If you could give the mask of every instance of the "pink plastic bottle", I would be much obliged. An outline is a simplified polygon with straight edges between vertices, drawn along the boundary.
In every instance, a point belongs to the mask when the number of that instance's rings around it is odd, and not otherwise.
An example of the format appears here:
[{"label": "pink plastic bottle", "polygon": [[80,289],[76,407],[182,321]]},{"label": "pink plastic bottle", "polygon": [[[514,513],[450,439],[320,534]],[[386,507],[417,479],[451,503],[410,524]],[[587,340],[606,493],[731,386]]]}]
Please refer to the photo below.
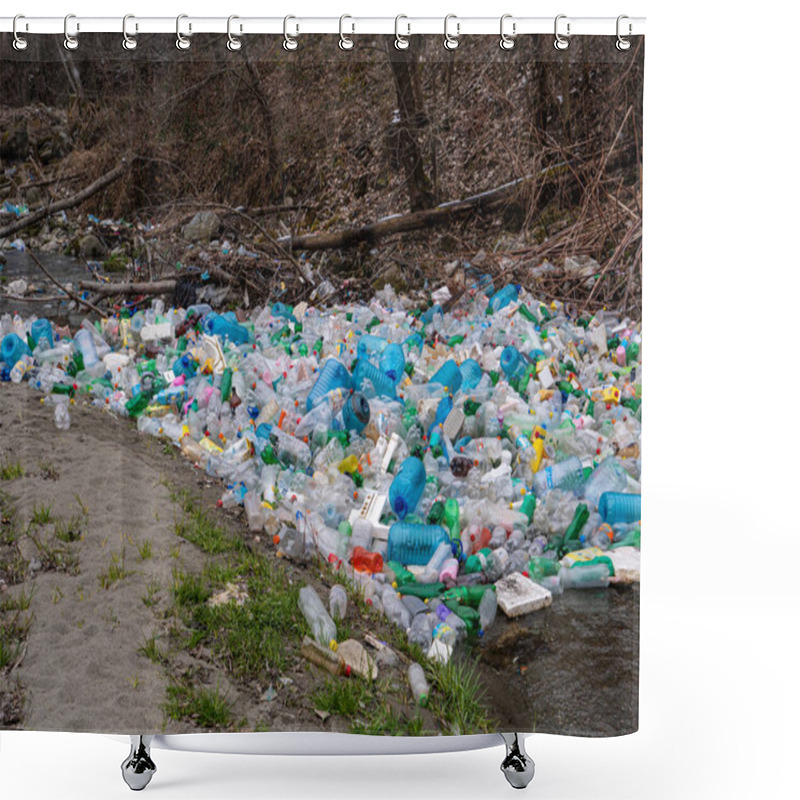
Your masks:
[{"label": "pink plastic bottle", "polygon": [[445,582],[446,580],[455,581],[458,574],[458,560],[454,558],[450,558],[445,563],[440,573],[439,578],[440,581]]},{"label": "pink plastic bottle", "polygon": [[616,361],[618,366],[622,367],[626,367],[626,351],[624,346],[621,343],[616,349]]}]

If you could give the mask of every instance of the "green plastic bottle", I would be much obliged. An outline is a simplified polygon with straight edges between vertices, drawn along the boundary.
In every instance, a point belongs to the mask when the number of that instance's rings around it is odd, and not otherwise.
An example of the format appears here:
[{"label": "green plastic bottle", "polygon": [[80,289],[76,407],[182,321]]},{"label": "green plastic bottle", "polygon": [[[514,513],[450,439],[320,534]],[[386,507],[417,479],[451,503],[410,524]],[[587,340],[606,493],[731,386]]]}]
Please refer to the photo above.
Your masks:
[{"label": "green plastic bottle", "polygon": [[466,626],[468,635],[476,635],[481,628],[480,621],[480,616],[477,610],[471,606],[463,605],[456,600],[444,600],[446,606],[455,614],[463,620]]},{"label": "green plastic bottle", "polygon": [[476,553],[469,556],[466,560],[464,570],[465,574],[473,574],[482,571],[487,562],[487,558],[491,552],[491,548],[483,548]]},{"label": "green plastic bottle", "polygon": [[445,602],[453,600],[461,604],[477,608],[487,590],[495,591],[492,584],[473,584],[473,585],[454,587],[443,592],[441,597]]},{"label": "green plastic bottle", "polygon": [[410,583],[398,584],[397,590],[400,595],[411,595],[423,599],[437,597],[446,589],[444,583],[438,583],[422,584],[414,582]]},{"label": "green plastic bottle", "polygon": [[525,319],[529,321],[534,323],[538,323],[539,319],[528,309],[526,305],[523,304],[518,307],[518,313]]},{"label": "green plastic bottle", "polygon": [[264,464],[278,464],[279,462],[272,446],[268,444],[261,452],[261,458]]},{"label": "green plastic bottle", "polygon": [[394,577],[394,581],[398,587],[412,583],[416,583],[414,575],[399,563],[394,561],[390,561],[386,565]]},{"label": "green plastic bottle", "polygon": [[232,370],[226,367],[222,374],[221,385],[221,398],[222,402],[228,401],[230,397],[232,385]]},{"label": "green plastic bottle", "polygon": [[625,546],[632,546],[640,549],[640,542],[641,528],[635,528],[626,532],[622,538],[610,545],[609,549],[611,550]]},{"label": "green plastic bottle", "polygon": [[474,416],[481,404],[477,402],[470,398],[464,403],[463,407],[463,411],[466,417]]},{"label": "green plastic bottle", "polygon": [[579,542],[580,533],[589,518],[589,512],[586,504],[581,503],[576,508],[573,518],[565,532],[564,537],[564,541],[565,545],[570,542]]},{"label": "green plastic bottle", "polygon": [[536,506],[536,496],[531,492],[527,492],[523,500],[520,509],[520,510],[527,518],[529,523],[532,521]]},{"label": "green plastic bottle", "polygon": [[462,343],[465,339],[464,335],[458,334],[460,335],[455,335],[449,338],[447,342],[447,346],[452,348]]},{"label": "green plastic bottle", "polygon": [[449,531],[451,542],[460,539],[461,530],[460,521],[460,511],[457,499],[451,497],[447,499],[444,505],[444,523]]},{"label": "green plastic bottle", "polygon": [[545,578],[558,574],[560,568],[560,564],[557,560],[540,557],[531,557],[528,564],[528,570],[531,580],[535,581],[539,581]]},{"label": "green plastic bottle", "polygon": [[426,520],[428,524],[441,524],[445,517],[445,506],[444,502],[440,500],[436,500],[432,505],[430,509]]},{"label": "green plastic bottle", "polygon": [[137,417],[146,409],[149,404],[150,399],[150,395],[144,392],[140,392],[125,403],[125,406],[129,416],[133,418]]}]

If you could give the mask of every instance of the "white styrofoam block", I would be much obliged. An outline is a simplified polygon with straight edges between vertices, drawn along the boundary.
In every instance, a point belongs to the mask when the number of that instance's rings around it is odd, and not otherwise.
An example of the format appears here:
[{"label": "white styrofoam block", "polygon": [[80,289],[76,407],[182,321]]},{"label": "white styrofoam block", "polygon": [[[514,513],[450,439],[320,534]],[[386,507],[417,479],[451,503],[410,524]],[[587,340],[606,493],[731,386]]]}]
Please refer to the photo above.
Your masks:
[{"label": "white styrofoam block", "polygon": [[106,368],[113,373],[116,373],[117,369],[128,365],[130,361],[130,357],[126,354],[122,353],[114,353],[112,352],[103,357],[103,362]]},{"label": "white styrofoam block", "polygon": [[605,554],[609,556],[614,566],[615,576],[618,582],[623,583],[632,583],[640,581],[640,551],[634,547],[620,547],[607,551]]},{"label": "white styrofoam block", "polygon": [[506,576],[495,584],[498,605],[505,614],[511,618],[517,617],[548,606],[552,603],[552,596],[549,590],[542,586],[533,582],[517,571]]}]

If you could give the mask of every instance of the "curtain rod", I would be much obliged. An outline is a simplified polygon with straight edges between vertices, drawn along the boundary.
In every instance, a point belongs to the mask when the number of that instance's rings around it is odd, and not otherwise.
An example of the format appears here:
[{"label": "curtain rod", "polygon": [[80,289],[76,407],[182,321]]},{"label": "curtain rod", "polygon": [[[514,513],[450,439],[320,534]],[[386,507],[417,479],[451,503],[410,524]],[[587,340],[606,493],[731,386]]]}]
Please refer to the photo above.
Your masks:
[{"label": "curtain rod", "polygon": [[507,37],[532,34],[553,34],[557,30],[563,37],[584,35],[631,36],[643,35],[645,31],[645,17],[572,17],[565,15],[555,17],[518,17],[506,14],[502,17],[422,17],[401,15],[397,17],[307,17],[303,16],[273,17],[203,17],[184,15],[178,17],[139,17],[132,15],[111,17],[90,17],[70,14],[65,17],[29,17],[22,15],[14,16],[0,17],[0,32],[16,32],[21,36],[28,34],[65,34],[75,37],[87,33],[123,33],[123,23],[127,35],[178,33],[186,37],[200,33],[226,34],[230,32],[238,37],[250,34],[271,34],[297,37],[307,34],[341,34],[349,37],[361,34],[398,34],[404,37],[425,34],[448,34],[452,37],[471,35],[501,35],[501,29]]}]

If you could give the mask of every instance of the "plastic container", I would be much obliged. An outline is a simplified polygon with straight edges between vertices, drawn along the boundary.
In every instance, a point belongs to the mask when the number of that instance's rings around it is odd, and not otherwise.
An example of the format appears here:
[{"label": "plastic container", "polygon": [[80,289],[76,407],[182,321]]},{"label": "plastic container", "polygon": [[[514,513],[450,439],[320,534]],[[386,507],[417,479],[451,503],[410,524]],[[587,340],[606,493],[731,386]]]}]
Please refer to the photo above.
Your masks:
[{"label": "plastic container", "polygon": [[369,422],[370,418],[370,406],[365,396],[359,392],[354,392],[346,401],[342,409],[342,425],[347,430],[353,431],[357,433],[361,433]]},{"label": "plastic container", "polygon": [[607,588],[611,574],[608,568],[604,563],[594,563],[580,566],[562,567],[558,574],[560,584],[563,590],[576,589]]},{"label": "plastic container", "polygon": [[3,363],[4,361],[11,369],[23,355],[32,355],[31,351],[26,342],[15,333],[8,333],[3,339],[0,348]]},{"label": "plastic container", "polygon": [[417,662],[410,664],[408,673],[409,681],[414,699],[417,705],[423,707],[427,706],[430,689],[422,667]]},{"label": "plastic container", "polygon": [[482,630],[486,630],[491,626],[495,619],[497,610],[497,599],[496,592],[492,589],[484,592],[478,606],[478,611],[480,619],[480,625]]},{"label": "plastic container", "polygon": [[323,365],[313,386],[306,400],[306,412],[310,411],[331,392],[337,390],[348,391],[353,388],[353,381],[352,377],[344,365],[336,359],[330,357]]},{"label": "plastic container", "polygon": [[354,569],[362,572],[379,573],[383,571],[383,557],[378,553],[369,551],[357,545],[353,550],[351,561]]},{"label": "plastic container", "polygon": [[522,358],[516,347],[508,345],[504,348],[501,354],[500,361],[501,368],[507,377],[513,377],[521,367],[522,363]]},{"label": "plastic container", "polygon": [[347,605],[347,593],[343,586],[337,584],[331,587],[329,598],[329,605],[331,618],[335,621],[344,619],[346,615]]},{"label": "plastic container", "polygon": [[585,486],[584,497],[595,506],[599,506],[600,497],[606,492],[620,492],[627,487],[627,474],[620,460],[613,456],[605,459],[592,473]]},{"label": "plastic container", "polygon": [[425,488],[426,474],[424,465],[420,459],[412,456],[403,461],[391,484],[389,492],[389,500],[392,509],[399,519],[403,520],[407,515],[414,512]]},{"label": "plastic container", "polygon": [[[396,398],[395,382],[378,368],[365,359],[359,359],[353,377],[353,385],[357,390],[366,394],[392,399]],[[371,383],[371,391],[367,385]]]},{"label": "plastic container", "polygon": [[86,328],[81,328],[74,337],[74,341],[82,356],[85,369],[93,367],[99,360],[97,351],[93,336]]},{"label": "plastic container", "polygon": [[31,326],[31,337],[35,346],[39,345],[41,340],[44,340],[50,348],[54,348],[54,342],[52,326],[49,320],[42,318],[35,320]]},{"label": "plastic container", "polygon": [[479,384],[483,374],[482,370],[479,363],[474,359],[470,358],[465,360],[461,363],[459,368],[462,378],[462,382],[461,387],[462,391],[469,392],[475,389]]},{"label": "plastic container", "polygon": [[203,319],[203,325],[206,332],[210,335],[219,336],[222,340],[227,339],[235,344],[246,344],[249,340],[249,332],[245,327],[239,324],[234,313],[230,312],[221,315],[213,312],[207,314]]},{"label": "plastic container", "polygon": [[556,488],[575,491],[583,485],[584,479],[581,460],[574,455],[553,465],[539,470],[533,477],[533,488],[537,497],[541,497],[550,490]]},{"label": "plastic container", "polygon": [[65,402],[60,402],[55,405],[54,415],[55,425],[58,430],[69,430],[70,426],[70,416],[67,403]]},{"label": "plastic container", "polygon": [[519,296],[519,285],[509,284],[494,294],[490,299],[489,306],[494,314],[504,308],[513,302],[516,302]]},{"label": "plastic container", "polygon": [[389,528],[388,539],[388,561],[397,561],[405,565],[426,565],[436,550],[440,543],[449,541],[447,531],[439,525],[431,525],[399,522],[394,524]]},{"label": "plastic container", "polygon": [[300,589],[299,596],[299,607],[311,630],[314,638],[318,643],[331,649],[336,649],[336,626],[321,601],[316,591],[311,586],[305,586]]},{"label": "plastic container", "polygon": [[440,384],[445,387],[450,394],[455,394],[461,388],[462,380],[462,375],[455,360],[450,359],[444,363],[430,379],[428,384]]},{"label": "plastic container", "polygon": [[638,522],[641,518],[641,495],[616,492],[604,492],[600,497],[598,504],[598,510],[603,521],[611,525],[622,523]]},{"label": "plastic container", "polygon": [[405,363],[405,356],[401,346],[393,343],[385,347],[380,359],[380,368],[382,372],[396,384],[398,384],[404,373]]}]

